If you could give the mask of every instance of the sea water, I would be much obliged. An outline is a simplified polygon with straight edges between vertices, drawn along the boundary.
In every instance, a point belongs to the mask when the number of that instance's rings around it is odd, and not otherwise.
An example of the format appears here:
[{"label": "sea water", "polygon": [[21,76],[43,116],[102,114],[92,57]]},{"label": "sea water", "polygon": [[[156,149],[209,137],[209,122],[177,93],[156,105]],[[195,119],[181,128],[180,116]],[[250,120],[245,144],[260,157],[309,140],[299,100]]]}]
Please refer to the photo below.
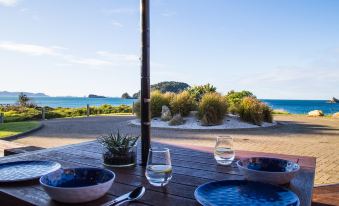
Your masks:
[{"label": "sea water", "polygon": [[[71,108],[84,107],[88,104],[91,106],[99,106],[104,104],[108,104],[116,106],[123,104],[128,105],[132,105],[137,99],[108,98],[98,98],[76,97],[33,97],[32,99],[38,106],[61,107],[69,107]],[[322,110],[326,114],[332,114],[339,111],[339,103],[333,103],[335,104],[328,103],[324,100],[281,100],[273,99],[275,100],[267,99],[261,99],[266,103],[274,109],[282,109],[290,113],[295,114],[306,114],[310,111],[315,110]],[[0,104],[15,104],[17,101],[17,97],[0,97]]]}]

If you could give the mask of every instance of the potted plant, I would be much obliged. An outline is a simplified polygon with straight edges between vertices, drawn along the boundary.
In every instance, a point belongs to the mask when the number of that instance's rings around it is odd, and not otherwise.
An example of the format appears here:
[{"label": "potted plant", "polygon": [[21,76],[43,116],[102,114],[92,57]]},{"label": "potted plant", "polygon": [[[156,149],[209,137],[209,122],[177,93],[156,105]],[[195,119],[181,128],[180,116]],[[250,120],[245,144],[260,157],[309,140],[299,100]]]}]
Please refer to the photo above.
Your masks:
[{"label": "potted plant", "polygon": [[136,164],[137,152],[137,141],[139,137],[140,136],[136,136],[125,134],[121,134],[119,130],[115,133],[111,133],[97,138],[98,142],[103,145],[104,148],[103,155],[104,166],[118,167],[122,167],[131,166]]}]

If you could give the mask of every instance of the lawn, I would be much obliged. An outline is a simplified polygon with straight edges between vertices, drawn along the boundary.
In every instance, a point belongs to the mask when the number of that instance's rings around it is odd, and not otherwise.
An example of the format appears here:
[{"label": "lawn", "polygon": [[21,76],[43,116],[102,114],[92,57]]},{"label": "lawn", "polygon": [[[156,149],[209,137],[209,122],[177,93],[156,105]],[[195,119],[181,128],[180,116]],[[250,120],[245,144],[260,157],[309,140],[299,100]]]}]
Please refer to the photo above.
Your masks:
[{"label": "lawn", "polygon": [[29,121],[31,122],[16,122],[6,123],[0,124],[0,138],[2,138],[18,134],[24,132],[28,131],[39,126],[39,123],[34,121]]}]

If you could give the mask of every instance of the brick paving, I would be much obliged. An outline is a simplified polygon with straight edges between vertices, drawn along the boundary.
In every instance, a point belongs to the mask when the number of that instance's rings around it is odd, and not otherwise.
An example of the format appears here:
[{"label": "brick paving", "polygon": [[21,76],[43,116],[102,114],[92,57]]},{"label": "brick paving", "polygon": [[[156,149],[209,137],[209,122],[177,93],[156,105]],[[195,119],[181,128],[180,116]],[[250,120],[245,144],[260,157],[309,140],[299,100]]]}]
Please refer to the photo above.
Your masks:
[{"label": "brick paving", "polygon": [[[276,153],[317,157],[316,175],[315,182],[316,185],[324,184],[339,183],[339,119],[327,118],[311,118],[299,115],[279,115],[274,118],[282,124],[273,128],[214,131],[171,131],[159,129],[152,129],[152,138],[159,141],[178,144],[208,146],[213,147],[216,136],[221,135],[230,135],[234,137],[234,143],[235,149]],[[135,117],[91,117],[89,118],[63,119],[49,120],[44,122],[45,126],[42,130],[36,132],[27,137],[21,138],[15,141],[23,144],[44,147],[52,147],[92,140],[98,136],[111,130],[120,129],[121,131],[136,134],[140,134],[140,128],[129,126],[127,122]]]}]

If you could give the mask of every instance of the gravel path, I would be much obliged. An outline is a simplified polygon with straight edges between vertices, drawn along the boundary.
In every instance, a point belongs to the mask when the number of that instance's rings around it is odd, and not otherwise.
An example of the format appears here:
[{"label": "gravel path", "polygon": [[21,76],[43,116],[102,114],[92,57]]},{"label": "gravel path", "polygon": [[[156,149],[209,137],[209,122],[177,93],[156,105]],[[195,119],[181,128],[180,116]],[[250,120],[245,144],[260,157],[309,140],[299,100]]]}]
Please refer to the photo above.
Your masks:
[{"label": "gravel path", "polygon": [[[184,131],[176,130],[152,129],[152,139],[160,141],[179,144],[208,146],[213,147],[216,135],[233,135],[236,149],[269,152],[287,154],[313,156],[317,157],[316,184],[335,183],[339,183],[339,119],[327,118],[311,118],[299,115],[281,115],[274,118],[281,124],[275,127],[267,128],[214,131]],[[130,116],[120,116],[110,117],[105,117],[76,118],[72,119],[57,119],[44,121],[45,127],[41,130],[34,133],[26,137],[14,141],[19,143],[43,147],[53,147],[68,144],[72,144],[95,139],[98,136],[111,130],[119,129],[123,132],[135,134],[140,134],[140,127],[129,125],[128,122],[135,118]]]}]

